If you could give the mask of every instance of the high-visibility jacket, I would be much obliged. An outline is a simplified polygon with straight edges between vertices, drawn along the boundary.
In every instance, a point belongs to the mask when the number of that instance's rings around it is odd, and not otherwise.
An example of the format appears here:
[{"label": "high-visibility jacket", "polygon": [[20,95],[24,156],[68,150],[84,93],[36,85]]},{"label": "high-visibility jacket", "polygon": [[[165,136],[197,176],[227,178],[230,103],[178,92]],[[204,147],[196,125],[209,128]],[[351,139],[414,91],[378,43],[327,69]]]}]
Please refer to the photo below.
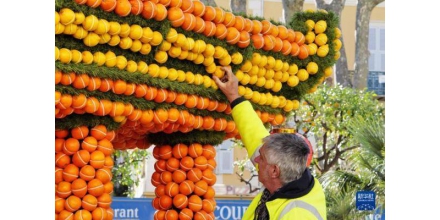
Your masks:
[{"label": "high-visibility jacket", "polygon": [[[280,188],[280,190],[270,197],[266,204],[269,214],[271,220],[276,219],[292,220],[297,219],[305,220],[312,219],[326,220],[326,207],[325,196],[321,185],[318,180],[311,175],[307,168],[302,177],[298,180],[293,181]],[[258,149],[261,147],[263,138],[269,135],[269,131],[264,126],[261,120],[255,112],[250,102],[241,98],[231,103],[232,110],[232,114],[243,143],[253,164],[258,168],[255,159],[259,154]],[[253,220],[256,208],[262,195],[261,191],[252,201],[243,216],[242,220]]]}]

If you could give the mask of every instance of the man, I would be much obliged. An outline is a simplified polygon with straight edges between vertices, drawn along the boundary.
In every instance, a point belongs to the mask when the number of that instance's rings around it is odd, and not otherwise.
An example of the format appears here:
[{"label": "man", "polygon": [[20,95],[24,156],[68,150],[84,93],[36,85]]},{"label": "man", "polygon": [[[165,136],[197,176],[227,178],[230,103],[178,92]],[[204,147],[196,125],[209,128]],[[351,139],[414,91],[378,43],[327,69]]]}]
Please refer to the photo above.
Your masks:
[{"label": "man", "polygon": [[259,180],[263,185],[265,189],[256,196],[252,201],[243,216],[242,220],[271,220],[276,219],[291,220],[298,219],[302,220],[313,219],[326,220],[326,207],[325,196],[321,185],[317,179],[312,176],[306,165],[308,155],[310,150],[308,146],[300,136],[295,134],[281,133],[269,134],[250,103],[238,94],[238,80],[232,72],[231,66],[221,68],[225,72],[225,76],[221,79],[215,76],[213,78],[219,88],[225,95],[229,101],[232,109],[232,116],[235,122],[244,145],[253,164],[257,167]]}]

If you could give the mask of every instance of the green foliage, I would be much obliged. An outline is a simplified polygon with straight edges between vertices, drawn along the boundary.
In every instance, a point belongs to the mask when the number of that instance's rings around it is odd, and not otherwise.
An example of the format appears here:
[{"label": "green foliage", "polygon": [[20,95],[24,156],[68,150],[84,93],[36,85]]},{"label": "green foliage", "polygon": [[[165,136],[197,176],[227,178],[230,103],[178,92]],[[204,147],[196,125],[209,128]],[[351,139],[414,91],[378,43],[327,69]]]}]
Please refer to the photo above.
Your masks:
[{"label": "green foliage", "polygon": [[149,154],[147,150],[143,149],[129,149],[125,150],[115,150],[113,157],[115,161],[114,166],[112,170],[113,176],[112,180],[115,186],[124,187],[125,186],[128,190],[122,194],[132,198],[134,198],[134,191],[135,187],[139,185],[139,176],[145,175],[143,172],[144,164],[145,160],[149,158]]},{"label": "green foliage", "polygon": [[307,135],[312,132],[315,137],[317,142],[316,144],[317,150],[314,161],[312,162],[319,173],[325,173],[338,164],[340,160],[345,160],[348,152],[358,147],[359,142],[348,128],[354,118],[361,117],[367,122],[378,118],[384,118],[385,109],[383,104],[376,100],[374,92],[349,88],[345,88],[341,86],[331,87],[324,85],[314,93],[304,96],[305,102],[301,105],[299,109],[293,112],[286,121],[293,121],[297,131],[302,131]]}]

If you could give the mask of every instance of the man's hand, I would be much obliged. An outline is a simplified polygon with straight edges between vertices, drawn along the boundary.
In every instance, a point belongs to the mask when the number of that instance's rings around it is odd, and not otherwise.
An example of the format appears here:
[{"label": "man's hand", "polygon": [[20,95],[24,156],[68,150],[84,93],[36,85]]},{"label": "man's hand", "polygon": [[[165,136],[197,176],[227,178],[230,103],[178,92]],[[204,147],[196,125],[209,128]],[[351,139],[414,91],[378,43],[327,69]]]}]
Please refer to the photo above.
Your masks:
[{"label": "man's hand", "polygon": [[225,74],[220,80],[217,76],[213,75],[213,79],[216,83],[218,87],[225,95],[229,101],[230,103],[240,96],[238,92],[238,81],[237,77],[233,74],[230,66],[223,66],[222,65],[221,70],[225,71]]}]

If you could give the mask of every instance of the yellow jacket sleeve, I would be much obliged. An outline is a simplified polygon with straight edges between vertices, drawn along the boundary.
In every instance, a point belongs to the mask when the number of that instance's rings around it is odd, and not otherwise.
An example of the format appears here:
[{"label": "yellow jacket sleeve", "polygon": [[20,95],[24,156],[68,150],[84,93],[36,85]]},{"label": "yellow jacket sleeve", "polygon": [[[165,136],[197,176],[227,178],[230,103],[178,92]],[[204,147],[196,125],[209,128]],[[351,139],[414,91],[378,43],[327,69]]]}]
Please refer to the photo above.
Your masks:
[{"label": "yellow jacket sleeve", "polygon": [[243,143],[251,160],[255,166],[254,158],[259,155],[258,149],[262,143],[263,138],[269,135],[268,131],[255,111],[249,101],[243,101],[233,107],[232,112],[232,116],[234,120],[240,135]]}]

